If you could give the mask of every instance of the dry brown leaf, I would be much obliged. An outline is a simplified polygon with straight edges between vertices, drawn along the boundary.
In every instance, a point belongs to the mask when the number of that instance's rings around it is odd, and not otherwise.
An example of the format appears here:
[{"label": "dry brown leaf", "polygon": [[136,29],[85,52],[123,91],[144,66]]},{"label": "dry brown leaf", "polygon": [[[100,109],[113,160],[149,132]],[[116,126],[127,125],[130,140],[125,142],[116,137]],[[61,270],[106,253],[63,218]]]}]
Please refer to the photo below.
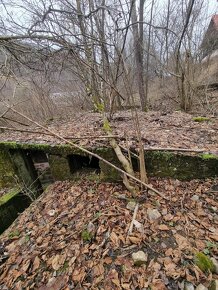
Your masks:
[{"label": "dry brown leaf", "polygon": [[112,240],[113,245],[118,247],[119,245],[119,238],[115,232],[111,232],[110,237],[111,242]]},{"label": "dry brown leaf", "polygon": [[[59,276],[57,277],[52,277],[49,282],[48,282],[46,286],[42,286],[37,290],[59,290],[64,289],[62,288],[67,285],[68,279],[68,277],[66,276]],[[64,288],[65,289],[66,289],[68,288]]]},{"label": "dry brown leaf", "polygon": [[93,269],[93,275],[95,276],[99,276],[103,274],[104,274],[104,268],[102,264],[100,264],[96,265]]},{"label": "dry brown leaf", "polygon": [[86,274],[85,267],[83,267],[79,269],[75,269],[72,275],[72,277],[73,281],[78,282],[82,282]]},{"label": "dry brown leaf", "polygon": [[217,242],[218,242],[218,234],[211,234],[210,237],[211,238]]},{"label": "dry brown leaf", "polygon": [[63,266],[64,263],[66,258],[66,255],[56,255],[56,256],[52,258],[52,260],[51,264],[54,270],[58,270],[61,266]]},{"label": "dry brown leaf", "polygon": [[135,244],[139,244],[141,242],[141,238],[130,236],[128,238],[131,243]]},{"label": "dry brown leaf", "polygon": [[24,273],[29,269],[31,261],[29,258],[28,260],[26,260],[24,264],[21,268]]},{"label": "dry brown leaf", "polygon": [[112,262],[112,258],[108,257],[107,256],[104,260],[104,263],[109,264],[113,263]]},{"label": "dry brown leaf", "polygon": [[161,230],[165,231],[169,230],[169,227],[167,225],[163,224],[162,224],[158,226],[158,229]]},{"label": "dry brown leaf", "polygon": [[178,234],[175,234],[174,236],[179,247],[179,249],[186,249],[190,247],[190,246],[187,239],[184,237]]},{"label": "dry brown leaf", "polygon": [[40,264],[40,260],[38,256],[36,256],[33,262],[33,266],[32,270],[33,272],[39,268]]},{"label": "dry brown leaf", "polygon": [[152,281],[151,285],[150,285],[152,289],[163,290],[167,290],[167,288],[163,281],[162,281],[158,279],[159,280]]}]

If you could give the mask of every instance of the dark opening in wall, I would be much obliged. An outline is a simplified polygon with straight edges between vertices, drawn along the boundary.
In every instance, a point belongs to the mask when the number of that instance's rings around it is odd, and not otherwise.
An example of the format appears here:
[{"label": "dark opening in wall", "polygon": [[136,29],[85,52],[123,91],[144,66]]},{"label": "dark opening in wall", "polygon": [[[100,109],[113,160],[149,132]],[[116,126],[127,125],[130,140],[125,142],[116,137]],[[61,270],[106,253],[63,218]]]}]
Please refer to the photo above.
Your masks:
[{"label": "dark opening in wall", "polygon": [[32,159],[40,181],[43,186],[45,186],[50,184],[53,182],[54,182],[50,168],[48,160],[48,158],[45,152],[41,151],[33,150],[35,151],[29,151],[29,153]]},{"label": "dark opening in wall", "polygon": [[71,173],[74,173],[79,170],[85,168],[94,170],[96,173],[100,173],[99,159],[95,158],[97,157],[89,156],[85,156],[74,154],[68,156],[68,160],[70,168]]}]

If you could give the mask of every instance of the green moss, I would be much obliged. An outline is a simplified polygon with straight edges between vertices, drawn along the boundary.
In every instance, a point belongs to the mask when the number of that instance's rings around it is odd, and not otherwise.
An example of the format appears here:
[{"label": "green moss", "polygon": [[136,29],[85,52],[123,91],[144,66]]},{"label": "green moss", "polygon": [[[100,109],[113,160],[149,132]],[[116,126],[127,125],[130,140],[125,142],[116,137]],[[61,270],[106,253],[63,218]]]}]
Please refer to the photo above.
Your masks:
[{"label": "green moss", "polygon": [[19,229],[18,231],[17,229],[14,231],[9,233],[8,237],[10,238],[17,237],[20,235]]},{"label": "green moss", "polygon": [[72,179],[72,175],[70,171],[69,162],[68,164],[68,159],[59,155],[49,155],[49,163],[52,175],[54,179],[60,181],[70,179]]},{"label": "green moss", "polygon": [[16,189],[13,189],[9,192],[6,194],[5,194],[1,197],[0,198],[0,205],[1,205],[7,202],[12,198],[18,194],[20,193],[20,189],[18,188],[14,188]]},{"label": "green moss", "polygon": [[84,240],[82,241],[89,242],[92,240],[93,236],[89,231],[86,230],[82,231],[81,236],[81,238]]},{"label": "green moss", "polygon": [[168,152],[162,151],[146,151],[145,154],[145,158],[146,168],[149,176],[169,177],[174,178],[181,180],[188,180],[205,178],[209,178],[218,176],[218,159],[216,155],[209,155],[203,156],[208,158],[203,158],[202,159],[202,154],[195,155],[179,153]]},{"label": "green moss", "polygon": [[69,262],[67,261],[65,261],[62,267],[58,270],[57,271],[58,275],[64,274],[67,270],[69,267]]},{"label": "green moss", "polygon": [[197,117],[193,117],[192,120],[196,122],[201,122],[210,121],[210,118],[198,116]]},{"label": "green moss", "polygon": [[211,259],[203,253],[199,252],[197,253],[196,253],[195,257],[195,261],[194,261],[196,265],[200,268],[202,272],[207,273],[212,272],[212,274],[215,270],[215,267]]},{"label": "green moss", "polygon": [[3,187],[13,187],[16,182],[16,176],[14,168],[9,154],[8,151],[0,148],[0,188]]},{"label": "green moss", "polygon": [[202,159],[206,160],[213,159],[217,159],[218,161],[218,156],[213,154],[202,154],[200,155]]},{"label": "green moss", "polygon": [[208,289],[209,290],[217,290],[218,283],[217,280],[212,280],[212,281]]},{"label": "green moss", "polygon": [[[114,168],[100,160],[99,161],[99,165],[101,170],[100,179],[103,181],[113,181],[113,182],[122,180],[121,174]],[[106,148],[108,149],[103,148],[102,149],[97,151],[97,155],[98,154],[105,159],[120,168],[122,168],[120,163],[113,149],[111,148]]]}]

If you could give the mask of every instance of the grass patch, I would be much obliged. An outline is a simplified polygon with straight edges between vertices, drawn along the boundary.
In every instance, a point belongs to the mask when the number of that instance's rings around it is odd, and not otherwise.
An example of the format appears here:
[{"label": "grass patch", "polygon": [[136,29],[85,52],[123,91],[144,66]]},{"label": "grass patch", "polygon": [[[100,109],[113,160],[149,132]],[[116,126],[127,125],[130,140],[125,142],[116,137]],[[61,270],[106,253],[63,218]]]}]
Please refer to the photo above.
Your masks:
[{"label": "grass patch", "polygon": [[195,122],[203,122],[210,121],[210,118],[206,117],[196,116],[198,117],[193,117],[192,121],[193,120]]},{"label": "grass patch", "polygon": [[196,252],[195,259],[195,264],[203,271],[201,272],[207,273],[211,273],[209,272],[213,273],[215,271],[215,267],[211,259],[209,259],[211,258],[207,256],[203,253],[199,252],[197,254]]},{"label": "grass patch", "polygon": [[5,194],[1,197],[0,198],[0,205],[1,205],[7,202],[12,198],[17,195],[20,191],[20,189],[18,188],[14,188],[16,189],[13,189],[9,192],[6,194]]},{"label": "grass patch", "polygon": [[213,154],[202,154],[200,155],[202,159],[206,160],[213,159],[218,159],[218,156]]}]

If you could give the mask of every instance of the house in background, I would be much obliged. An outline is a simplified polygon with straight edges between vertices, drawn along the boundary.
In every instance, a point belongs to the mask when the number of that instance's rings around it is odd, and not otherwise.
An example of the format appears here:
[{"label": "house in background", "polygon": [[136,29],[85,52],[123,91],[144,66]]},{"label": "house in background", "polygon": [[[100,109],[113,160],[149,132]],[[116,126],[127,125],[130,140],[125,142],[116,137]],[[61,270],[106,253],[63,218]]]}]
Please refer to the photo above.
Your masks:
[{"label": "house in background", "polygon": [[205,34],[201,45],[201,49],[203,54],[203,59],[209,56],[213,56],[218,55],[218,14],[214,15],[213,15],[207,30]]}]

